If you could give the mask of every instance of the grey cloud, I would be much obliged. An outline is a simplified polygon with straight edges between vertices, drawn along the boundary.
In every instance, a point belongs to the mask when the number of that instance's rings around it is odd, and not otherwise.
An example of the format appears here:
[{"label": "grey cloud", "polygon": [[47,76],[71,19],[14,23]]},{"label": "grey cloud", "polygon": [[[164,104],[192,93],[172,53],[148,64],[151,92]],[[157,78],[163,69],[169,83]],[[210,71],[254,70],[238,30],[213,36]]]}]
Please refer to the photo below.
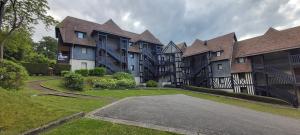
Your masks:
[{"label": "grey cloud", "polygon": [[[285,14],[277,12],[280,8],[288,3],[288,0],[224,0],[220,1],[202,0],[129,0],[63,0],[49,0],[49,4],[51,9],[51,13],[59,19],[62,19],[67,16],[72,16],[102,23],[111,18],[124,29],[140,33],[145,29],[149,29],[153,33],[164,43],[166,43],[171,40],[178,42],[186,41],[186,42],[190,43],[197,38],[205,40],[224,34],[231,32],[236,32],[238,38],[255,34],[262,34],[271,26],[275,27],[282,26],[290,26],[294,20],[287,19]],[[127,22],[121,19],[127,13],[131,13],[130,17],[133,21]],[[142,27],[137,28],[132,24],[136,21],[140,21]],[[300,16],[300,12],[295,12],[296,18]],[[289,11],[289,9],[285,9],[284,11]]]}]

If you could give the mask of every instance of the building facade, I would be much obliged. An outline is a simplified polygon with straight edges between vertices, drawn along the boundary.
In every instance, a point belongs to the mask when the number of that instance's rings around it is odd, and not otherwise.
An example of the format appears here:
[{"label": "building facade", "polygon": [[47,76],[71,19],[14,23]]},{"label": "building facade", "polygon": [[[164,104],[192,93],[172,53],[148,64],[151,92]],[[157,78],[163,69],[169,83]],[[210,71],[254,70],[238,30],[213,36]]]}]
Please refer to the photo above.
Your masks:
[{"label": "building facade", "polygon": [[183,43],[177,45],[171,41],[168,45],[164,46],[148,29],[139,34],[127,31],[122,29],[111,20],[101,24],[91,22],[71,17],[66,17],[56,28],[56,36],[58,39],[58,63],[66,63],[71,65],[71,70],[86,69],[91,69],[97,67],[106,67],[109,73],[122,71],[131,72],[134,76],[137,83],[144,83],[149,80],[154,80],[159,82],[161,86],[168,85],[179,87],[183,85],[191,85],[211,88],[224,91],[274,97],[282,99],[294,105],[299,105],[300,97],[299,91],[300,83],[300,26],[284,30],[278,30],[271,28],[265,33],[260,36],[240,41],[237,41],[235,33],[231,33],[208,40],[195,40],[190,47]]}]

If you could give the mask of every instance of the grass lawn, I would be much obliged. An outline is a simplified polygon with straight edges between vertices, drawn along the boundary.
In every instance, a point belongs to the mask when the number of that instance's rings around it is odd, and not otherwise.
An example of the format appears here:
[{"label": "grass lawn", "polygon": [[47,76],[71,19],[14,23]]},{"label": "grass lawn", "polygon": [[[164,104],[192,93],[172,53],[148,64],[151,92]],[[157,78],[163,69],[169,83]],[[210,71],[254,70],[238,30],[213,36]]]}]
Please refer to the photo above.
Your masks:
[{"label": "grass lawn", "polygon": [[[177,94],[183,94],[195,97],[214,101],[218,102],[237,106],[255,110],[257,111],[266,112],[274,114],[279,115],[300,119],[300,111],[299,109],[289,108],[285,108],[267,104],[248,101],[235,99],[219,96],[210,95],[208,94],[189,91],[174,89],[162,89],[157,88],[153,89],[147,89],[119,90],[86,90],[82,92],[81,93],[90,95],[106,97],[112,97],[117,99],[121,99],[126,97],[135,96],[143,96],[156,95]],[[49,80],[51,81],[44,82],[43,85],[49,87],[62,91],[69,91],[62,86],[61,84],[61,80]]]},{"label": "grass lawn", "polygon": [[173,133],[161,131],[150,129],[132,126],[127,126],[125,125],[112,123],[98,120],[95,120],[84,118],[77,120],[65,124],[63,125],[44,134],[46,135],[159,135],[175,135],[175,133]]}]

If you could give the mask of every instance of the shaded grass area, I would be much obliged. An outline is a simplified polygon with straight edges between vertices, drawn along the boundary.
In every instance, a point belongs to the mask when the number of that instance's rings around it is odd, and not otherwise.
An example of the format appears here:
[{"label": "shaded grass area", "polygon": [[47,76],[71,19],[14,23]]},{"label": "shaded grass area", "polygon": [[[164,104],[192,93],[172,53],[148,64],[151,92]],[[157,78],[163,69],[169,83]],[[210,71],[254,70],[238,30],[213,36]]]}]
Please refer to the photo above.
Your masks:
[{"label": "shaded grass area", "polygon": [[28,80],[25,81],[27,82],[38,81],[43,80],[54,79],[59,77],[51,76],[30,76],[29,75]]},{"label": "shaded grass area", "polygon": [[[167,89],[151,88],[153,89],[142,89],[120,90],[86,90],[80,93],[96,96],[107,97],[112,97],[117,99],[121,99],[126,97],[137,96],[145,96],[158,95],[179,94],[183,94],[195,97],[209,100],[227,104],[233,105],[250,109],[258,111],[270,113],[289,117],[296,118],[300,119],[300,110],[298,109],[282,107],[273,105],[256,102],[255,102],[244,100],[235,99],[222,96],[213,95],[204,93],[190,91],[174,89],[171,88]],[[60,80],[51,80],[44,83],[43,83],[45,86],[53,88],[62,91],[69,91],[62,86]]]},{"label": "shaded grass area", "polygon": [[81,99],[69,98],[50,96],[35,96],[40,92],[33,90],[29,90],[28,88],[16,91],[8,91],[0,88],[0,135],[12,135],[21,133],[33,128],[40,126],[63,117],[74,113],[83,111],[84,112],[88,112],[105,105],[110,102],[103,99],[104,100],[86,99]]},{"label": "shaded grass area", "polygon": [[161,131],[150,129],[138,127],[112,123],[103,121],[90,119],[84,118],[81,119],[72,121],[63,125],[44,134],[47,135],[159,135],[175,135],[175,133],[173,133]]}]

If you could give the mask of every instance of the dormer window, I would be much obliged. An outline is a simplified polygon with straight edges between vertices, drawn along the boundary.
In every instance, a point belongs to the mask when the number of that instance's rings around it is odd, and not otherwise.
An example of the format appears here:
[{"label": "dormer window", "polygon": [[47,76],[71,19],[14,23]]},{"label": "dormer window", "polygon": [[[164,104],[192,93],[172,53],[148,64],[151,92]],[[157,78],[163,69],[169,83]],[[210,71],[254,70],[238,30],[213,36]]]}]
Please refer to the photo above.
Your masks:
[{"label": "dormer window", "polygon": [[77,38],[82,39],[86,37],[86,33],[84,32],[76,32],[76,34]]},{"label": "dormer window", "polygon": [[219,56],[221,56],[221,51],[217,51],[216,54],[217,58]]},{"label": "dormer window", "polygon": [[237,61],[239,63],[245,63],[246,59],[242,57],[243,58],[238,58]]}]

